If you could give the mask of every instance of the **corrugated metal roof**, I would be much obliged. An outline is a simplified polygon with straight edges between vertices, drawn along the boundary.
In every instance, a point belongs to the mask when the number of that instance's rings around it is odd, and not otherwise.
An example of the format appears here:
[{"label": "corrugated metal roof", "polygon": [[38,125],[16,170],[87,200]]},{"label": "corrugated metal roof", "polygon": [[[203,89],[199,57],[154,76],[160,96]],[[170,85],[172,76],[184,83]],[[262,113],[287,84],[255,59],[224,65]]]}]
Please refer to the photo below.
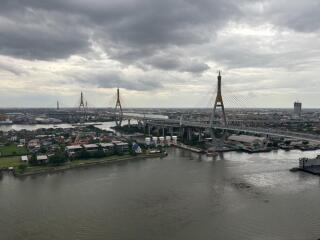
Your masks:
[{"label": "corrugated metal roof", "polygon": [[80,145],[74,145],[72,146],[67,146],[66,149],[69,150],[82,149],[82,146]]}]

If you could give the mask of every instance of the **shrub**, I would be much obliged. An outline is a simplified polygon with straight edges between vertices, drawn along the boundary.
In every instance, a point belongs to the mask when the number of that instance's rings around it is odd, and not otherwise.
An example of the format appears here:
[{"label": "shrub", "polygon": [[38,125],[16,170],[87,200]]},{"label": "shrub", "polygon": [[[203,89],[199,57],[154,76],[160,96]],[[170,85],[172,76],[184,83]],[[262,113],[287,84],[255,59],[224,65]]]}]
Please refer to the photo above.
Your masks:
[{"label": "shrub", "polygon": [[21,174],[22,173],[26,170],[27,166],[26,164],[21,164],[18,166],[18,170]]},{"label": "shrub", "polygon": [[60,165],[66,162],[67,160],[67,159],[66,155],[62,152],[58,152],[56,153],[52,156],[49,159],[49,163],[53,165]]}]

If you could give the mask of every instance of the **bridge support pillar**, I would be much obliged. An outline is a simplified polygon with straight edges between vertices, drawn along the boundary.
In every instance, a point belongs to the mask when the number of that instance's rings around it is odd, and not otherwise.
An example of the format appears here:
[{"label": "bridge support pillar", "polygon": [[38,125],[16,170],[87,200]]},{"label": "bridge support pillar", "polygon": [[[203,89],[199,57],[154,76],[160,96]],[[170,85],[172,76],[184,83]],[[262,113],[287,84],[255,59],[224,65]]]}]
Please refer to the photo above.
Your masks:
[{"label": "bridge support pillar", "polygon": [[192,140],[192,132],[191,128],[188,128],[187,131],[187,140],[190,141]]},{"label": "bridge support pillar", "polygon": [[163,126],[162,131],[162,135],[164,138],[165,134],[165,128]]},{"label": "bridge support pillar", "polygon": [[182,139],[184,138],[185,132],[185,128],[184,127],[180,127],[180,131],[179,132],[181,140]]}]

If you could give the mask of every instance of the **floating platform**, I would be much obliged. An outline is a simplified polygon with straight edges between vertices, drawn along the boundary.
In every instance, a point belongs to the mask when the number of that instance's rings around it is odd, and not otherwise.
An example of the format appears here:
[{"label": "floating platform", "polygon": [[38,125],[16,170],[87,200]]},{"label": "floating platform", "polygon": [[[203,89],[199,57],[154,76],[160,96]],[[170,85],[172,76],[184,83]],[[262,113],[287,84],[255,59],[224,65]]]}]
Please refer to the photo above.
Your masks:
[{"label": "floating platform", "polygon": [[300,171],[308,173],[315,175],[320,176],[320,166],[315,166],[313,167],[309,167],[303,168],[295,167],[289,170],[292,172],[295,172]]},{"label": "floating platform", "polygon": [[197,153],[204,153],[204,150],[199,148],[194,147],[179,143],[175,144],[172,144],[173,146],[187,150]]},{"label": "floating platform", "polygon": [[306,167],[299,170],[302,171],[316,175],[320,176],[320,166],[315,166],[311,167]]}]

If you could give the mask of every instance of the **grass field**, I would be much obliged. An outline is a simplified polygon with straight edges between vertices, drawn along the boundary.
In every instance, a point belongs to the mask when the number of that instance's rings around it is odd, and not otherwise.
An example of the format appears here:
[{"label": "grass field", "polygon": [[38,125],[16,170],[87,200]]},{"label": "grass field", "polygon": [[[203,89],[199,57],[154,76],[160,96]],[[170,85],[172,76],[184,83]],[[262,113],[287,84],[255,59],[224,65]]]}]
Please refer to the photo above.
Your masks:
[{"label": "grass field", "polygon": [[27,151],[26,147],[17,147],[17,145],[12,144],[12,145],[0,147],[0,151],[1,155],[0,156],[19,156],[24,155],[28,153],[28,149]]},{"label": "grass field", "polygon": [[[43,173],[50,172],[54,172],[64,170],[62,171],[66,170],[79,167],[84,167],[86,166],[104,164],[110,162],[115,162],[125,160],[130,160],[149,157],[159,157],[159,155],[147,155],[143,154],[136,156],[132,156],[128,154],[124,154],[126,155],[120,156],[115,155],[103,158],[93,158],[85,160],[74,160],[70,162],[68,162],[60,166],[45,165],[35,166],[28,166],[25,170],[24,172],[19,172],[18,168],[17,171],[18,169],[17,175],[27,175]],[[17,166],[20,164],[18,159],[18,163]]]},{"label": "grass field", "polygon": [[0,160],[0,168],[17,167],[21,164],[20,157],[16,156],[12,157],[1,157]]}]

